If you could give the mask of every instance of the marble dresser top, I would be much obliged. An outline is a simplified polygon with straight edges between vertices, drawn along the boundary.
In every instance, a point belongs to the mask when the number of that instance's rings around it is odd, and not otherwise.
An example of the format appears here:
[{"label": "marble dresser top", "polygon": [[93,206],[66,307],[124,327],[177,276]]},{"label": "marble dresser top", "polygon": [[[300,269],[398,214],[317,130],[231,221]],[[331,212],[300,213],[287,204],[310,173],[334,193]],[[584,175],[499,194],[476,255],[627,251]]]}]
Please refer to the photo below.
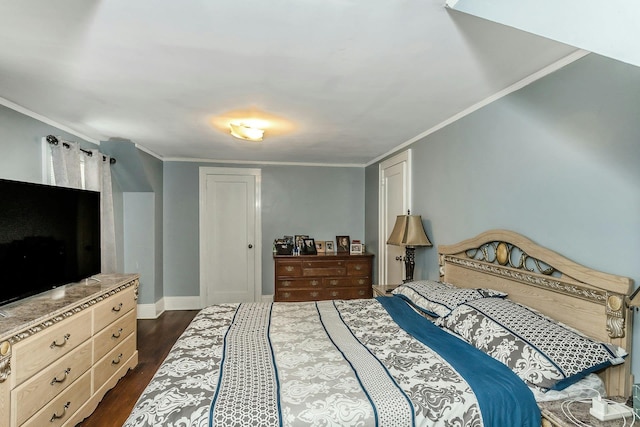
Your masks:
[{"label": "marble dresser top", "polygon": [[139,274],[101,274],[79,282],[65,285],[0,307],[0,342],[19,340],[22,334],[28,335],[37,331],[44,322],[56,322],[84,309],[83,305],[92,304],[102,299],[102,295],[107,295],[120,287],[139,278]]}]

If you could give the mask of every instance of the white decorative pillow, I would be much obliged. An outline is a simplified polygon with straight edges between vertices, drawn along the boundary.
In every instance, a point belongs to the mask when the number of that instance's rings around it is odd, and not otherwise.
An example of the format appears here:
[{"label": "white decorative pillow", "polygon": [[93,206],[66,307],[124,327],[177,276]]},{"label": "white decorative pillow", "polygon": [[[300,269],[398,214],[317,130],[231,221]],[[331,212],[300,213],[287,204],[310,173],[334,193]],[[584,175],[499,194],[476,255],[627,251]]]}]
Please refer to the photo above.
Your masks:
[{"label": "white decorative pillow", "polygon": [[428,280],[409,282],[402,285],[393,290],[393,294],[404,299],[420,310],[433,317],[440,317],[445,316],[450,313],[452,309],[466,302],[482,298],[497,297],[506,297],[505,293],[488,289],[474,289],[458,288],[450,284],[446,283]]},{"label": "white decorative pillow", "polygon": [[454,332],[472,345],[508,366],[527,383],[546,389],[561,390],[583,378],[588,374],[622,362],[627,355],[625,350],[615,345],[594,340],[532,309],[509,300],[494,298],[486,298],[467,302],[452,310],[448,316],[436,320],[437,324]]},{"label": "white decorative pillow", "polygon": [[533,393],[536,402],[544,402],[570,399],[579,400],[584,400],[599,396],[603,397],[607,396],[605,385],[603,380],[597,374],[593,373],[588,375],[584,378],[562,390],[552,390],[544,389],[534,386],[528,386]]}]

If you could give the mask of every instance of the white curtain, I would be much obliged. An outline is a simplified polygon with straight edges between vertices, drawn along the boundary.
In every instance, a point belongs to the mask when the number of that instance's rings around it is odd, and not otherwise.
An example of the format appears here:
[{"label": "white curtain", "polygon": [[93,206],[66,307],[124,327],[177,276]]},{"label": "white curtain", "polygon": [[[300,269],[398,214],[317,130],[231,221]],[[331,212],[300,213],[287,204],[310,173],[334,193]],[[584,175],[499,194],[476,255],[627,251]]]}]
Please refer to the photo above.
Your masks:
[{"label": "white curtain", "polygon": [[91,154],[85,153],[81,153],[84,161],[84,188],[93,191],[101,191],[102,183],[102,154],[97,150],[90,150]]},{"label": "white curtain", "polygon": [[101,185],[102,189],[101,195],[102,207],[102,273],[116,273],[116,263],[117,265],[116,250],[114,212],[112,190],[112,184],[110,160],[110,156],[105,156],[105,160],[102,163]]},{"label": "white curtain", "polygon": [[84,189],[101,192],[101,273],[116,273],[116,254],[115,231],[110,162],[110,158],[104,155],[97,150],[90,150],[90,154],[80,150],[79,144],[73,142],[61,142],[56,145],[50,143],[53,164],[53,168],[56,185],[77,188],[82,188],[82,178],[84,174]]},{"label": "white curtain", "polygon": [[78,144],[73,142],[65,143],[60,142],[56,145],[50,144],[54,174],[56,185],[65,187],[78,188],[82,188],[81,179],[81,166],[80,157],[81,153]]}]

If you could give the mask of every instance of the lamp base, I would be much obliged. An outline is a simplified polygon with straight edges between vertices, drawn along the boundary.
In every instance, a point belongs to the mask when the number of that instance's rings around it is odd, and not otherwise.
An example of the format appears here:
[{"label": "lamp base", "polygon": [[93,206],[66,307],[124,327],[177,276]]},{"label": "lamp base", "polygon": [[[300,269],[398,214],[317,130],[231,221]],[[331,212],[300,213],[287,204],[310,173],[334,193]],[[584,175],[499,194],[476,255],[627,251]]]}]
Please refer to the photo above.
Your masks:
[{"label": "lamp base", "polygon": [[413,276],[415,265],[415,247],[406,246],[405,265],[405,278],[402,283],[413,281]]}]

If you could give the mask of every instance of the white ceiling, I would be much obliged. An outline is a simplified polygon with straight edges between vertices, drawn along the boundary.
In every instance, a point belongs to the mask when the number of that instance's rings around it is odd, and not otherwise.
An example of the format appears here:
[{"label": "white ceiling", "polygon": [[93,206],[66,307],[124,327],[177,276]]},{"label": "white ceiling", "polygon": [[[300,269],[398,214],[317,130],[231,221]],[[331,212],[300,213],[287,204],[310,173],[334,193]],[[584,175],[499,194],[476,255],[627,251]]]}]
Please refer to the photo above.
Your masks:
[{"label": "white ceiling", "polygon": [[[199,0],[0,0],[0,97],[8,104],[95,141],[117,138],[128,139],[163,159],[200,159],[341,164],[365,164],[414,139],[511,86],[575,52],[576,48],[444,8],[444,0],[273,0],[267,1]],[[263,111],[289,125],[288,134],[268,129],[261,144],[239,141],[212,124],[215,118],[237,109]]]}]

